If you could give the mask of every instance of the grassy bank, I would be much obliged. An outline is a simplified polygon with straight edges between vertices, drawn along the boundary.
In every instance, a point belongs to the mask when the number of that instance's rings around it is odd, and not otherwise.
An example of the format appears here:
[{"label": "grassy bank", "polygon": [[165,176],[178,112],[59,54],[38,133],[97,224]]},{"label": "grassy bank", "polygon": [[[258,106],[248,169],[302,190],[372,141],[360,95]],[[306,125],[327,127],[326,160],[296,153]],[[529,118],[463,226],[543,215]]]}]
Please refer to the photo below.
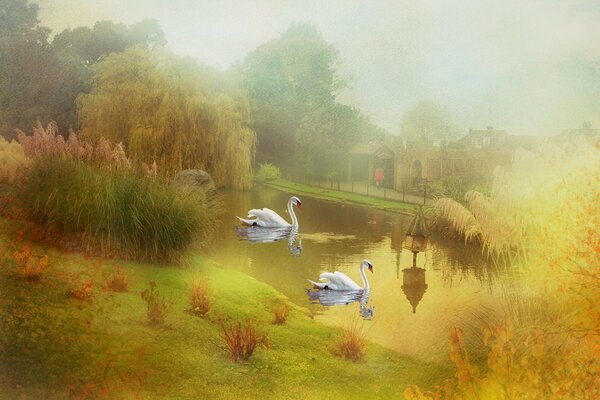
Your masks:
[{"label": "grassy bank", "polygon": [[[292,305],[287,323],[274,326],[271,306],[275,300],[285,301],[282,295],[269,286],[238,272],[219,267],[209,260],[194,255],[187,266],[153,265],[87,257],[37,245],[31,247],[33,258],[47,256],[47,265],[38,282],[27,281],[21,276],[13,254],[28,238],[14,221],[0,220],[0,393],[5,398],[141,398],[190,399],[205,398],[226,399],[269,398],[304,399],[308,397],[331,398],[402,398],[401,393],[408,384],[415,383],[426,387],[448,374],[447,370],[408,358],[373,344],[367,344],[365,361],[355,363],[333,356],[331,346],[341,330],[323,326],[313,321],[304,309]],[[253,320],[259,332],[268,335],[270,345],[268,349],[259,348],[248,362],[233,362],[224,350],[219,320],[236,321]],[[139,294],[152,282],[172,305],[162,325],[151,327],[146,320],[146,304]],[[209,281],[214,304],[207,318],[198,318],[186,312],[193,282]],[[106,287],[106,282],[119,269],[125,273],[130,286],[127,292],[117,293]],[[69,290],[90,286],[89,299],[81,300],[68,296]]]},{"label": "grassy bank", "polygon": [[300,196],[302,195],[326,200],[364,205],[393,212],[412,214],[417,206],[413,204],[381,199],[358,194],[316,187],[279,178],[262,184],[272,188],[296,194]]}]

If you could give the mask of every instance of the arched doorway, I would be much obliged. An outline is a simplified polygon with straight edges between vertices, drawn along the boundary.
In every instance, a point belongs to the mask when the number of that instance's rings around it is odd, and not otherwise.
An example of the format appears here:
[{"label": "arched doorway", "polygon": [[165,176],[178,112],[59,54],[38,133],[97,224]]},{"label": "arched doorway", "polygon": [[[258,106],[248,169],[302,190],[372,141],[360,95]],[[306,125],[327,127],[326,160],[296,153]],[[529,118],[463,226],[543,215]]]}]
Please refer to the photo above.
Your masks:
[{"label": "arched doorway", "polygon": [[420,160],[416,160],[411,164],[410,173],[410,180],[411,184],[416,184],[422,181],[422,164]]}]

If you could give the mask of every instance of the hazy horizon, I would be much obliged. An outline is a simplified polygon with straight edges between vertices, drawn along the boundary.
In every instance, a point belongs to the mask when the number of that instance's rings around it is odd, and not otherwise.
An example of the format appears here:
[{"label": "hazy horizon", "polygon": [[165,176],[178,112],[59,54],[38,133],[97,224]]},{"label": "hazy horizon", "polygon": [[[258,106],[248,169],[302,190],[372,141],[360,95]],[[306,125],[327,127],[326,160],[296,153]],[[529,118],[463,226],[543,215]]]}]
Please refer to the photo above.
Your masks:
[{"label": "hazy horizon", "polygon": [[170,50],[180,55],[190,56],[220,70],[243,60],[248,53],[265,42],[276,38],[293,23],[306,22],[315,24],[326,40],[340,51],[339,73],[350,80],[350,86],[337,96],[341,102],[357,106],[376,123],[393,134],[397,134],[402,115],[422,100],[435,101],[448,107],[455,130],[482,129],[488,126],[506,130],[510,134],[535,135],[554,135],[565,129],[579,128],[585,120],[600,128],[600,45],[596,39],[600,37],[600,3],[589,1],[534,1],[523,4],[514,0],[500,3],[490,1],[460,0],[453,2],[417,1],[387,1],[369,2],[336,0],[322,3],[314,0],[281,2],[264,0],[250,2],[173,0],[169,2],[133,0],[125,4],[112,0],[99,3],[87,0],[39,0],[41,25],[50,27],[55,34],[69,27],[90,26],[100,19],[131,24],[145,18],[154,18],[161,24]]}]

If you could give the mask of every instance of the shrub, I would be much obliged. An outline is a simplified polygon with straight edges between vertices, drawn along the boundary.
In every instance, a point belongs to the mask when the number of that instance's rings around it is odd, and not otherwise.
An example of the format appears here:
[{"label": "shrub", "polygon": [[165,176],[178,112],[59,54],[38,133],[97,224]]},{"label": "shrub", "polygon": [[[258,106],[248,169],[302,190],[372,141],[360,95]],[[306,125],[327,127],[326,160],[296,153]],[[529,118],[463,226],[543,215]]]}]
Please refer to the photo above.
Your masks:
[{"label": "shrub", "polygon": [[193,283],[191,296],[190,301],[190,307],[189,312],[194,315],[201,316],[205,315],[210,311],[212,304],[212,300],[209,294],[209,287],[207,282],[204,281],[202,282]]},{"label": "shrub", "polygon": [[156,286],[156,282],[149,282],[149,288],[141,292],[141,296],[145,301],[147,305],[147,317],[150,325],[158,325],[163,323],[166,315],[172,306],[172,303],[167,301],[162,295],[162,298]]},{"label": "shrub", "polygon": [[361,361],[364,357],[364,349],[366,342],[365,332],[360,327],[359,323],[355,321],[348,326],[343,328],[341,336],[334,342],[333,353],[336,355],[355,362]]},{"label": "shrub", "polygon": [[223,322],[221,325],[222,331],[221,338],[225,341],[229,355],[234,361],[243,360],[248,360],[252,355],[256,347],[259,346],[268,347],[268,340],[267,336],[257,333],[255,324],[249,321],[247,321],[243,324],[239,322],[238,323],[228,327]]},{"label": "shrub", "polygon": [[22,250],[13,252],[13,257],[18,268],[18,273],[21,278],[31,282],[39,281],[48,264],[48,257],[44,256],[40,258],[33,256],[31,246],[27,244],[22,247]]},{"label": "shrub", "polygon": [[75,287],[70,289],[68,293],[70,297],[80,300],[87,300],[91,297],[92,293],[92,289],[94,284],[93,280],[90,279],[83,282]]},{"label": "shrub", "polygon": [[280,178],[281,174],[280,169],[276,166],[269,163],[263,163],[259,165],[258,171],[255,175],[255,180],[258,182],[265,182]]},{"label": "shrub", "polygon": [[122,268],[118,268],[108,279],[106,282],[106,286],[110,289],[116,292],[127,292],[129,283],[127,276]]},{"label": "shrub", "polygon": [[0,183],[14,184],[21,175],[24,170],[30,165],[30,160],[27,159],[21,145],[15,141],[8,142],[0,135]]},{"label": "shrub", "polygon": [[289,315],[289,306],[285,303],[277,303],[273,305],[271,310],[274,316],[274,320],[273,323],[279,325],[284,324],[287,319]]}]

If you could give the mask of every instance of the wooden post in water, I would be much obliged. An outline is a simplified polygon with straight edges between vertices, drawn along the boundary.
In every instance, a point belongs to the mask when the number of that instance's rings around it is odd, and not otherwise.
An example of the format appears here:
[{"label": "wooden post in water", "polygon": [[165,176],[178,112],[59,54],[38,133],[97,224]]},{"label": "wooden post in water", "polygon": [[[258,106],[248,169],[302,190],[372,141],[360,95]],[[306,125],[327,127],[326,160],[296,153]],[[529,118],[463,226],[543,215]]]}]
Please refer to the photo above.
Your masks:
[{"label": "wooden post in water", "polygon": [[384,200],[386,200],[386,189],[384,186]]}]

